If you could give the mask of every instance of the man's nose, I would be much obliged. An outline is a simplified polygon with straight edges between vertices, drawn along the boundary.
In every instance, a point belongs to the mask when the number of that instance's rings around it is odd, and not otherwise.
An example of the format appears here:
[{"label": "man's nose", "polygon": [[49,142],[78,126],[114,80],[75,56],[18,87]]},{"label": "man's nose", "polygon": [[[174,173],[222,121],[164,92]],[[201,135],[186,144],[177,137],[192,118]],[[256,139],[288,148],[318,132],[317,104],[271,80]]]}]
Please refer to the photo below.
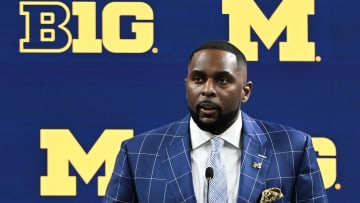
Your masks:
[{"label": "man's nose", "polygon": [[205,82],[202,90],[202,96],[211,97],[212,97],[216,96],[215,91],[214,83],[213,81],[209,79],[209,80],[206,81],[206,84]]}]

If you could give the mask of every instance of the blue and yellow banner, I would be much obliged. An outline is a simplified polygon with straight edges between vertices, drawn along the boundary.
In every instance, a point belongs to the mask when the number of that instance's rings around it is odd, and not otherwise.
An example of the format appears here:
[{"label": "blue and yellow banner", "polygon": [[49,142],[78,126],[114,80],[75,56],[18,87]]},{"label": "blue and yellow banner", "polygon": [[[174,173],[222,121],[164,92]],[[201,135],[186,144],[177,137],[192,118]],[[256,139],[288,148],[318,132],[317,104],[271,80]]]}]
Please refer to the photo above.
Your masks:
[{"label": "blue and yellow banner", "polygon": [[357,126],[360,120],[360,43],[359,2],[308,0],[175,0],[120,1],[22,0],[17,1],[4,1],[0,3],[1,42],[0,71],[0,115],[1,191],[1,202],[68,202],[100,202],[108,183],[121,142],[137,134],[182,118],[187,112],[184,80],[190,53],[204,41],[216,39],[228,40],[244,52],[248,60],[248,77],[254,84],[254,89],[248,103],[242,109],[253,117],[290,126],[311,134],[330,202],[356,202],[356,185],[360,180],[357,170],[359,160],[357,150],[360,139],[360,130]]}]

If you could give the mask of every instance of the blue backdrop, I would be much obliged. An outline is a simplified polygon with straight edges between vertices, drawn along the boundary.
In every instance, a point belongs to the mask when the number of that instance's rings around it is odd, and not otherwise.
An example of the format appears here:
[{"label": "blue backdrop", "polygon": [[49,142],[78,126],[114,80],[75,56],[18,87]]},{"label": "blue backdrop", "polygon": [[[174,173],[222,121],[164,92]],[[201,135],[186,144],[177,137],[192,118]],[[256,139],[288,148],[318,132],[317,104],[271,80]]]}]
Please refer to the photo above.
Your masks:
[{"label": "blue backdrop", "polygon": [[[0,1],[1,42],[0,71],[0,151],[1,155],[0,180],[0,202],[99,202],[97,176],[105,176],[105,166],[101,165],[88,184],[79,177],[84,175],[70,164],[67,175],[77,177],[76,195],[41,194],[40,187],[51,187],[40,182],[41,176],[50,176],[49,163],[58,161],[48,154],[50,150],[40,146],[41,129],[68,129],[82,147],[84,152],[88,152],[106,129],[133,129],[136,134],[182,118],[187,112],[184,85],[188,58],[191,51],[203,42],[211,39],[238,40],[240,35],[230,39],[230,32],[241,29],[241,23],[250,19],[239,16],[234,25],[229,25],[229,19],[245,6],[244,2],[254,2],[247,0],[235,0],[231,3],[226,0],[171,0],[150,0],[143,4],[119,4],[121,17],[115,13],[114,21],[101,20],[112,11],[107,5],[116,6],[115,1],[96,1],[96,14],[86,7],[76,7],[71,0],[62,0],[63,5],[32,1]],[[357,125],[360,120],[360,53],[358,49],[360,45],[359,1],[282,0],[256,0],[256,6],[268,19],[280,9],[279,5],[286,2],[303,2],[314,6],[314,16],[301,7],[285,7],[280,18],[275,24],[286,23],[269,50],[263,43],[267,34],[258,34],[255,28],[249,29],[251,41],[258,42],[258,59],[248,63],[249,79],[254,82],[254,89],[249,102],[243,107],[244,111],[254,117],[288,125],[309,133],[315,137],[327,137],[336,145],[336,153],[324,157],[335,161],[336,177],[327,191],[331,202],[352,202],[356,198],[357,184],[360,179],[357,170],[360,166],[357,149],[360,139],[360,129]],[[301,32],[290,37],[291,22],[298,26],[305,25],[300,31],[306,31],[307,40],[316,44],[313,59],[302,61],[295,59],[280,61],[280,42],[294,42],[304,36]],[[111,38],[104,34],[115,31],[120,33],[110,43],[102,45],[101,53],[75,53],[73,39],[96,31],[96,39]],[[307,15],[305,24],[292,19],[296,12],[303,9]],[[90,19],[95,16],[94,27],[79,23],[81,19]],[[130,38],[130,44],[121,46],[122,53],[118,53],[116,42],[124,41]],[[66,17],[70,18],[64,27],[71,32],[70,38],[58,25],[65,21]],[[222,12],[224,4],[232,5],[232,13],[228,15]],[[152,11],[153,17],[149,14],[142,19],[135,19],[147,11]],[[140,27],[136,34],[130,27],[137,23]],[[295,47],[295,55],[303,49],[300,45]],[[131,51],[133,47],[139,47],[139,53]],[[77,14],[75,8],[80,8],[81,14]],[[64,47],[59,53],[50,53]],[[257,17],[251,13],[244,17]],[[55,182],[51,189],[57,191]],[[68,149],[66,145],[62,148],[65,153]],[[83,34],[78,30],[87,28]],[[87,45],[91,44],[90,40],[85,40]],[[143,25],[153,25],[149,29]],[[27,42],[20,41],[27,37]],[[269,33],[276,32],[270,28]],[[70,9],[68,15],[65,8]],[[28,16],[20,11],[26,11]]]}]

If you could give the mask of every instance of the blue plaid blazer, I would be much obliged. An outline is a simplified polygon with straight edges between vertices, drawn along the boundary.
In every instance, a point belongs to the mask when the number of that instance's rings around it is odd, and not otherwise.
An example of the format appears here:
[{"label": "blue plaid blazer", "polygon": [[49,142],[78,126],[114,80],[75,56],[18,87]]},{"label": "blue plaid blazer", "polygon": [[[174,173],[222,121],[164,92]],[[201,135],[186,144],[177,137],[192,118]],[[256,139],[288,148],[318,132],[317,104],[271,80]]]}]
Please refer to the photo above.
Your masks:
[{"label": "blue plaid blazer", "polygon": [[[280,188],[284,196],[275,202],[302,202],[321,203],[328,202],[321,175],[316,160],[316,154],[313,148],[310,136],[295,129],[254,119],[242,112],[243,121],[240,174],[240,181],[238,191],[238,202],[249,202],[254,203],[258,202],[263,190],[274,187]],[[113,173],[103,200],[104,203],[127,202],[176,203],[180,202],[195,203],[196,199],[193,188],[190,155],[191,145],[189,131],[189,114],[184,119],[139,135],[122,143],[121,149],[118,155]],[[252,167],[253,162],[261,163],[261,169]]]}]

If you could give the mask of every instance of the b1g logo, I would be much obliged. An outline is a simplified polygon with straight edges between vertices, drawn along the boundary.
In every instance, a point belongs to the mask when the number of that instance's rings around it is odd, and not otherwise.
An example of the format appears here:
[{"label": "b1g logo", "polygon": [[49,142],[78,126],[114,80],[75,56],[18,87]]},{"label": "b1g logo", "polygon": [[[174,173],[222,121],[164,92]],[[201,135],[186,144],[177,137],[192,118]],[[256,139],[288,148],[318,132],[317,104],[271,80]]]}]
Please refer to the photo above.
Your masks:
[{"label": "b1g logo", "polygon": [[286,28],[287,41],[279,43],[279,61],[315,61],[315,42],[308,42],[308,15],[314,15],[314,0],[283,0],[272,14],[270,18],[268,19],[257,5],[254,0],[222,0],[222,14],[229,14],[229,40],[243,51],[249,61],[258,61],[258,43],[250,40],[250,29],[253,29],[264,44],[267,49],[270,49],[276,40]]},{"label": "b1g logo", "polygon": [[[72,53],[102,53],[102,44],[108,52],[119,53],[142,53],[148,51],[152,46],[154,39],[154,27],[153,22],[154,16],[152,8],[147,4],[143,2],[111,2],[104,6],[102,13],[102,39],[97,38],[96,2],[72,2],[72,14],[66,4],[56,1],[21,1],[19,7],[19,14],[25,16],[25,37],[19,40],[19,51],[22,53],[62,53],[69,49],[72,44]],[[136,20],[131,23],[131,31],[135,34],[135,38],[121,38],[120,23],[120,19],[125,16],[135,16]],[[76,15],[77,19],[77,30],[72,30],[77,32],[77,37],[73,39],[73,34],[69,28],[69,20]]]},{"label": "b1g logo", "polygon": [[312,138],[314,149],[317,151],[318,155],[317,161],[322,175],[325,188],[329,188],[333,185],[335,184],[335,189],[339,189],[340,184],[339,183],[335,183],[337,176],[337,168],[336,155],[337,153],[336,146],[333,141],[325,137],[314,137]]}]

